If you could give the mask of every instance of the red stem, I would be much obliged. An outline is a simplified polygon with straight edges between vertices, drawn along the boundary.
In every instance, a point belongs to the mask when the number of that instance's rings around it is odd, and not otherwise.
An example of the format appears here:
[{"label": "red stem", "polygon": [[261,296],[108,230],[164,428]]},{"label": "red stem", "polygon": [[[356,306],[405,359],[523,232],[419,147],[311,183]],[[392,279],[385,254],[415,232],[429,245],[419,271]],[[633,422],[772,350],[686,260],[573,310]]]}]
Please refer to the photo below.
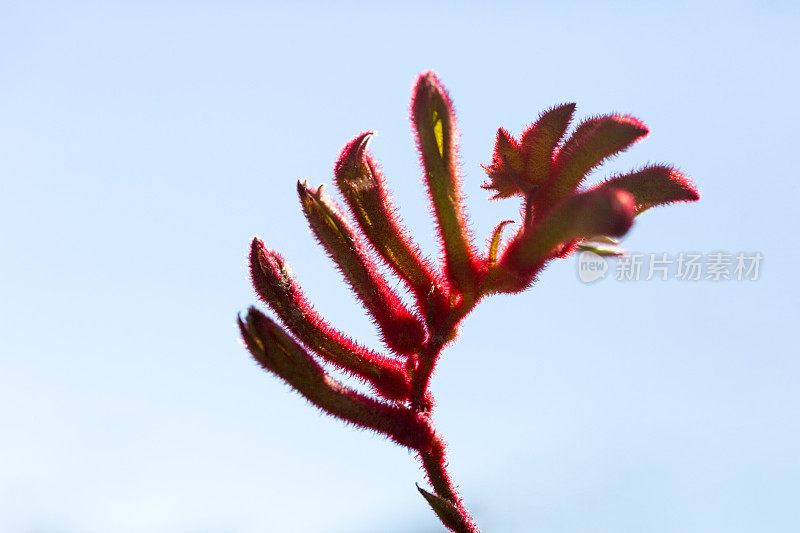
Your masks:
[{"label": "red stem", "polygon": [[[411,407],[423,413],[430,419],[433,403],[428,388],[433,370],[443,348],[453,337],[459,322],[470,312],[477,302],[477,299],[464,299],[453,309],[439,327],[431,330],[429,338],[419,356],[419,363],[412,378],[412,394]],[[456,531],[460,533],[475,533],[479,531],[470,516],[448,474],[444,440],[434,432],[428,449],[418,450],[421,463],[434,490],[436,495],[449,501],[456,507],[461,517],[461,524]]]},{"label": "red stem", "polygon": [[476,305],[481,295],[467,299],[465,296],[436,327],[430,330],[429,337],[419,354],[417,367],[412,378],[411,404],[414,409],[424,412],[429,412],[432,406],[429,397],[428,389],[433,371],[444,346],[453,339],[459,323]]}]

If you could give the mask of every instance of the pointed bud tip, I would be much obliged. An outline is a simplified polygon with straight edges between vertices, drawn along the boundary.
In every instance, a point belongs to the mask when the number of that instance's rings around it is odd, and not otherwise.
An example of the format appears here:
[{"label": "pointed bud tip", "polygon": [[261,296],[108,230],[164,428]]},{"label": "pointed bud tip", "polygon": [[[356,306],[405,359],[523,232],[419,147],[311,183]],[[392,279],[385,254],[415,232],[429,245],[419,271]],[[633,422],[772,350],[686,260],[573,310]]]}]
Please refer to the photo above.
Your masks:
[{"label": "pointed bud tip", "polygon": [[308,183],[308,180],[298,180],[297,185],[297,191],[301,198],[309,200],[314,199],[319,200],[322,196],[323,192],[324,184],[320,184],[316,189]]},{"label": "pointed bud tip", "polygon": [[630,127],[634,130],[641,140],[648,136],[650,132],[649,127],[640,120],[630,115],[618,114],[610,115],[610,119],[618,123],[626,125]]},{"label": "pointed bud tip", "polygon": [[438,77],[434,70],[429,69],[424,71],[418,76],[416,84],[417,85],[423,84],[428,85],[440,85]]},{"label": "pointed bud tip", "polygon": [[259,315],[264,316],[253,306],[248,308],[243,320],[241,312],[237,316],[237,323],[243,340],[250,351],[257,350],[263,350],[263,342],[258,335],[257,326],[259,319]]},{"label": "pointed bud tip", "polygon": [[[272,277],[276,275],[280,270],[283,264],[283,258],[276,252],[267,248],[262,240],[258,238],[254,238],[252,242],[250,254],[249,258],[250,264],[251,277],[255,286],[257,291],[260,284],[265,282],[265,275]],[[265,299],[269,304],[268,299]]]},{"label": "pointed bud tip", "polygon": [[568,102],[566,103],[558,104],[546,109],[542,112],[541,112],[538,120],[540,120],[544,117],[550,115],[565,115],[571,118],[577,108],[577,104],[574,102]]},{"label": "pointed bud tip", "polygon": [[453,531],[476,531],[475,527],[470,521],[467,514],[452,502],[433,493],[429,492],[416,484],[417,489],[437,516],[447,528]]},{"label": "pointed bud tip", "polygon": [[375,135],[374,131],[367,131],[363,132],[350,141],[343,152],[347,152],[354,151],[357,153],[363,153],[372,137]]},{"label": "pointed bud tip", "polygon": [[258,251],[266,249],[265,242],[264,244],[263,240],[257,235],[252,238],[251,244],[251,253],[255,253]]},{"label": "pointed bud tip", "polygon": [[685,174],[673,168],[670,173],[670,177],[683,189],[685,196],[682,200],[689,201],[698,201],[701,197],[701,196],[697,187]]},{"label": "pointed bud tip", "polygon": [[308,210],[312,208],[313,204],[313,195],[311,190],[306,182],[302,182],[298,180],[297,185],[297,191],[301,206],[306,213],[306,216],[308,216]]},{"label": "pointed bud tip", "polygon": [[359,164],[364,162],[365,153],[370,140],[376,133],[372,131],[368,131],[360,134],[354,138],[343,148],[337,161],[334,167],[334,172],[337,179],[346,179],[351,177],[351,173],[355,172],[358,168]]},{"label": "pointed bud tip", "polygon": [[252,320],[253,319],[257,319],[260,315],[264,314],[260,312],[256,306],[252,305],[250,306],[249,306],[247,310],[246,319]]},{"label": "pointed bud tip", "polygon": [[449,96],[439,78],[433,70],[426,70],[418,76],[414,85],[412,104],[412,112],[419,110],[420,106],[430,106],[432,102],[438,98],[443,100],[446,108],[451,109],[452,107]]},{"label": "pointed bud tip", "polygon": [[261,264],[261,257],[266,250],[266,248],[263,242],[260,238],[256,237],[252,240],[249,258],[251,276],[255,284],[258,275],[262,274],[263,268]]},{"label": "pointed bud tip", "polygon": [[516,140],[510,134],[508,131],[501,127],[502,128],[498,128],[497,134],[496,138],[498,143],[502,142],[510,144],[516,144]]}]

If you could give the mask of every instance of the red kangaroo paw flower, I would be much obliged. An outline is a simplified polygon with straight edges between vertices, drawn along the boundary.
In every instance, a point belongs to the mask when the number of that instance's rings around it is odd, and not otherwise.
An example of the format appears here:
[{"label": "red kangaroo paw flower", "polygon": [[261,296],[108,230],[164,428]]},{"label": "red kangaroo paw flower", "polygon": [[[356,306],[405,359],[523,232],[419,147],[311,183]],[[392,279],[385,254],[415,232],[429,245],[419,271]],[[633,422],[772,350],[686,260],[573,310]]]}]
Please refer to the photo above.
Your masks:
[{"label": "red kangaroo paw flower", "polygon": [[[364,235],[383,259],[412,289],[422,312],[426,311],[432,287],[445,287],[445,282],[420,252],[398,220],[395,208],[381,171],[371,155],[366,149],[372,133],[368,132],[360,135],[351,141],[343,150],[335,167],[336,183],[357,223]],[[437,307],[446,309],[446,298]]]},{"label": "red kangaroo paw flower", "polygon": [[330,326],[313,308],[307,300],[284,260],[278,253],[268,250],[261,239],[253,238],[250,256],[250,267],[252,282],[260,298],[269,305],[292,334],[304,345],[325,360],[372,385],[374,389],[388,399],[406,400],[410,393],[410,383],[403,366],[398,362],[360,346]]},{"label": "red kangaroo paw flower", "polygon": [[475,292],[480,266],[463,209],[460,183],[457,141],[458,133],[455,116],[449,96],[433,72],[429,71],[419,76],[414,91],[411,107],[411,120],[415,129],[418,148],[425,171],[425,179],[438,223],[438,229],[444,250],[445,268],[450,284],[461,293],[470,295]]},{"label": "red kangaroo paw flower", "polygon": [[336,264],[379,328],[383,340],[389,348],[400,354],[411,354],[419,351],[425,339],[425,329],[420,319],[408,310],[380,273],[353,230],[333,201],[322,194],[322,186],[315,191],[298,181],[298,192],[303,210],[314,234]]},{"label": "red kangaroo paw flower", "polygon": [[[631,173],[614,176],[587,190],[578,190],[586,176],[598,165],[648,135],[646,126],[633,117],[615,114],[586,119],[563,141],[575,111],[575,103],[562,104],[543,112],[518,140],[503,129],[499,129],[485,187],[494,191],[494,198],[523,197],[522,219],[514,236],[502,242],[503,229],[513,221],[501,221],[489,237],[485,254],[477,254],[462,203],[455,116],[449,96],[433,72],[425,72],[417,77],[411,104],[411,119],[440,238],[444,267],[442,274],[424,258],[399,221],[381,170],[366,149],[371,133],[362,133],[345,146],[335,166],[336,182],[358,226],[352,226],[333,201],[304,183],[297,184],[303,211],[318,242],[325,248],[379,329],[385,345],[404,360],[386,357],[360,346],[337,331],[313,310],[280,255],[267,249],[258,237],[252,243],[250,260],[251,278],[258,294],[272,308],[289,332],[253,307],[239,325],[244,342],[258,364],[279,377],[324,412],[352,424],[381,433],[401,445],[416,450],[433,492],[417,488],[441,521],[450,531],[473,533],[478,531],[450,478],[443,439],[435,432],[431,417],[435,404],[429,385],[442,350],[456,337],[462,322],[484,295],[517,292],[529,286],[546,263],[580,249],[613,255],[620,250],[606,247],[629,230],[636,215],[653,206],[700,199],[696,186],[681,173],[668,165],[650,165]],[[409,310],[380,273],[372,258],[373,250],[408,286],[416,297],[417,311]],[[320,363],[330,363],[371,385],[377,397],[369,397],[345,386],[327,374]]]},{"label": "red kangaroo paw flower", "polygon": [[386,404],[353,391],[328,375],[316,361],[279,326],[255,308],[250,308],[245,321],[238,320],[240,331],[246,346],[256,361],[265,369],[281,378],[313,404],[329,414],[363,428],[374,430],[387,436],[399,444],[417,450],[427,450],[431,445],[434,433],[431,422],[409,408]]}]

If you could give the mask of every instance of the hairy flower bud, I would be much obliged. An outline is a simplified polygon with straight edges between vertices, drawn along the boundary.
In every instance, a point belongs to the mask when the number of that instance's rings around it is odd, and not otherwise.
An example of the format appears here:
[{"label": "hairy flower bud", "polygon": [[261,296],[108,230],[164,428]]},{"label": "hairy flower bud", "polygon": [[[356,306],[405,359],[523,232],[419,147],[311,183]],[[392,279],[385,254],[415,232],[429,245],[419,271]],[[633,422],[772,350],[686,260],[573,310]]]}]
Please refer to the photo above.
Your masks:
[{"label": "hairy flower bud", "polygon": [[254,238],[251,246],[250,268],[253,284],[260,298],[271,307],[291,333],[303,344],[322,358],[351,374],[366,381],[387,398],[399,400],[408,399],[410,391],[410,384],[402,365],[398,362],[360,346],[330,326],[313,308],[307,300],[284,260],[278,253],[268,250],[261,239]]},{"label": "hairy flower bud", "polygon": [[279,326],[255,308],[250,308],[245,321],[238,320],[241,335],[248,349],[256,361],[265,369],[284,380],[313,404],[329,414],[359,426],[382,433],[401,445],[417,450],[424,450],[429,446],[433,436],[433,430],[428,420],[408,408],[389,404],[367,397],[345,386],[327,374],[317,362]]},{"label": "hairy flower bud", "polygon": [[322,187],[313,191],[307,184],[298,182],[298,192],[303,210],[314,234],[336,264],[379,328],[383,340],[388,347],[400,354],[411,354],[419,351],[425,339],[425,330],[421,319],[409,311],[381,274],[351,227],[333,201],[322,194]]},{"label": "hairy flower bud", "polygon": [[449,283],[461,293],[471,294],[475,292],[480,266],[463,209],[459,170],[457,142],[458,133],[455,116],[449,96],[433,72],[429,71],[419,76],[414,91],[411,107],[411,119],[416,132],[417,143],[425,171],[425,179],[438,223],[438,229],[444,251],[445,266]]},{"label": "hairy flower bud", "polygon": [[377,164],[366,149],[372,134],[368,132],[360,135],[351,141],[343,150],[335,167],[336,183],[363,234],[385,262],[411,287],[418,302],[419,308],[424,311],[427,306],[427,299],[432,287],[445,287],[445,283],[411,240],[397,218],[396,211],[383,176]]}]

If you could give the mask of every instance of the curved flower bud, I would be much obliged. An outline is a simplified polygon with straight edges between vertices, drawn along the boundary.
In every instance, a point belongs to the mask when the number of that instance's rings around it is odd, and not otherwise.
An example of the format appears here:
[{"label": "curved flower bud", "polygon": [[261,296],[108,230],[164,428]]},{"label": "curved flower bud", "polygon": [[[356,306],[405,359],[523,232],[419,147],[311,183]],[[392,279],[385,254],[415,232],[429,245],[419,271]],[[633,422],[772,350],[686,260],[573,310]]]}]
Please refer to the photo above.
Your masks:
[{"label": "curved flower bud", "polygon": [[239,328],[246,346],[256,361],[266,370],[280,377],[313,404],[329,414],[363,428],[374,430],[387,436],[399,444],[417,450],[425,450],[433,440],[433,430],[429,420],[408,408],[387,404],[365,396],[345,386],[327,374],[317,362],[279,326],[255,308],[250,308],[245,321],[238,319]]},{"label": "curved flower bud", "polygon": [[273,309],[283,323],[298,340],[322,358],[351,374],[366,381],[388,399],[403,400],[409,398],[410,384],[402,365],[398,362],[360,346],[333,328],[318,314],[307,300],[285,261],[279,254],[267,249],[262,240],[256,237],[251,244],[250,268],[253,284],[260,298]]},{"label": "curved flower bud", "polygon": [[336,183],[364,235],[383,259],[412,289],[422,312],[427,312],[428,296],[433,286],[446,286],[444,281],[420,252],[419,248],[414,244],[397,218],[396,211],[381,171],[371,155],[366,149],[372,133],[368,132],[360,135],[351,141],[343,150],[335,166]]}]

